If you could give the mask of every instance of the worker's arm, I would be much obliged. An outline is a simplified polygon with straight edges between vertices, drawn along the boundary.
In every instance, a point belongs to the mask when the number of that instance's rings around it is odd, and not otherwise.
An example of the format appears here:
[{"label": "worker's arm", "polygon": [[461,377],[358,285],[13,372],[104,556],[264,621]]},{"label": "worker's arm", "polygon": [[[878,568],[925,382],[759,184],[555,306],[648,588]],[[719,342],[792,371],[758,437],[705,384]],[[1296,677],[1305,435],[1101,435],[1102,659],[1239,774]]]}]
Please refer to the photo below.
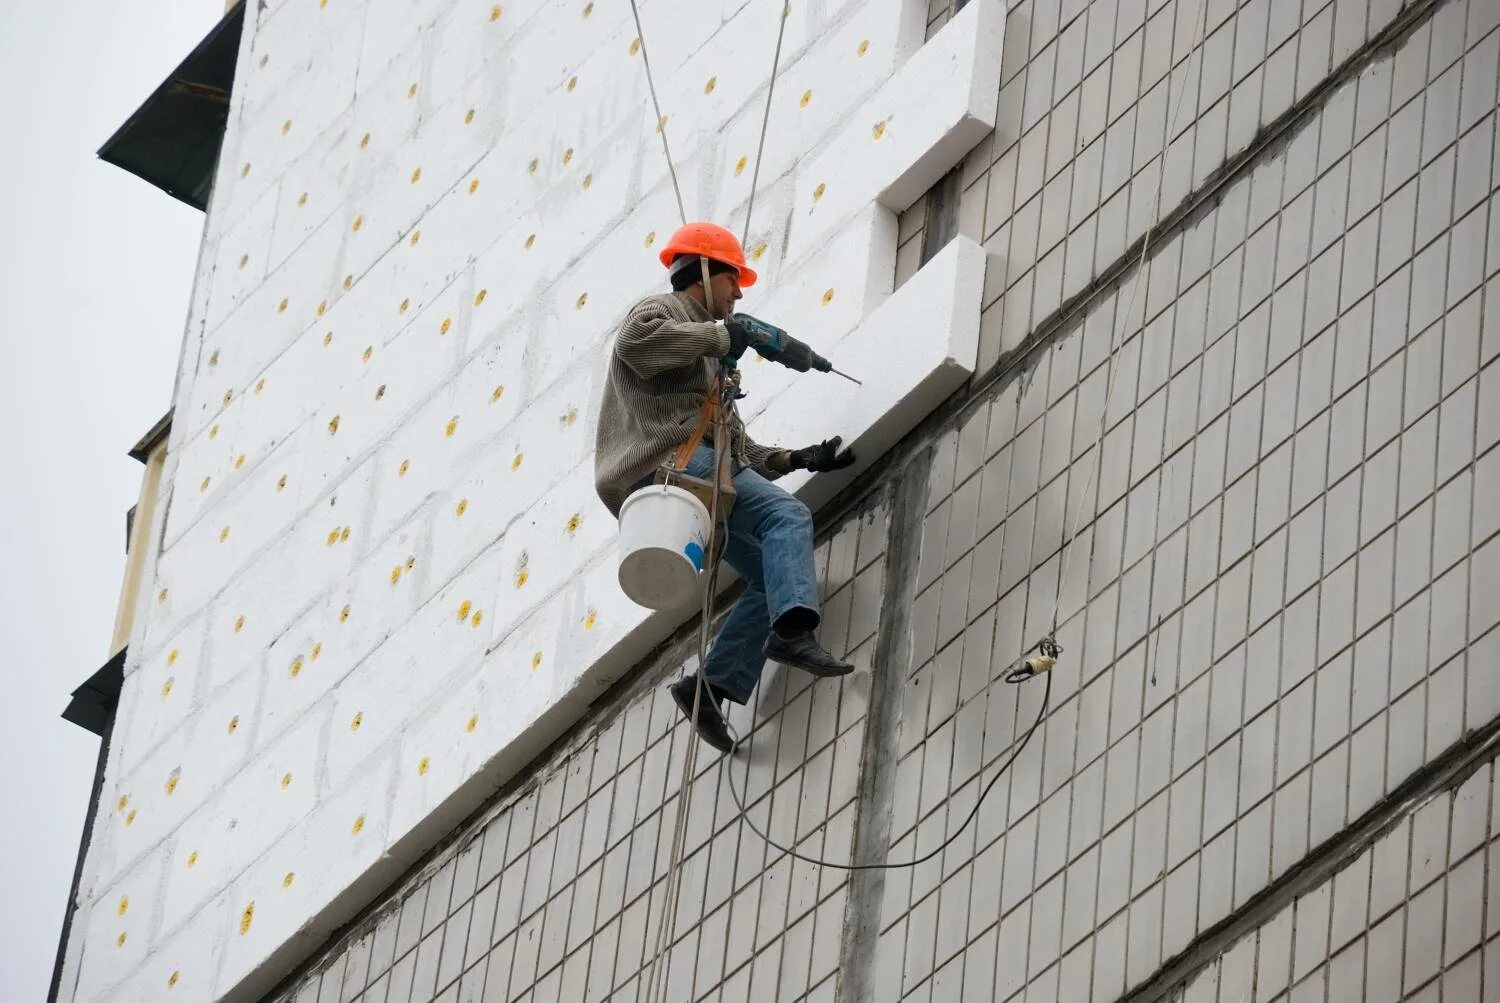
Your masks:
[{"label": "worker's arm", "polygon": [[790,470],[787,462],[790,452],[779,447],[768,447],[759,445],[745,432],[743,436],[744,456],[750,467],[757,473],[769,480],[775,480]]},{"label": "worker's arm", "polygon": [[745,434],[745,456],[757,472],[770,479],[798,470],[805,469],[817,473],[830,472],[848,467],[857,461],[852,449],[842,448],[842,438],[837,436],[814,445],[796,450],[763,447],[756,444]]},{"label": "worker's arm", "polygon": [[806,469],[818,474],[846,468],[857,461],[851,448],[842,448],[842,436],[835,436],[816,444],[800,449],[775,451],[768,459],[768,466],[783,473]]},{"label": "worker's arm", "polygon": [[635,307],[622,324],[614,346],[615,355],[639,376],[648,379],[670,370],[683,367],[703,357],[719,358],[730,352],[730,336],[723,326],[712,322],[683,322],[674,320],[662,305],[648,302]]}]

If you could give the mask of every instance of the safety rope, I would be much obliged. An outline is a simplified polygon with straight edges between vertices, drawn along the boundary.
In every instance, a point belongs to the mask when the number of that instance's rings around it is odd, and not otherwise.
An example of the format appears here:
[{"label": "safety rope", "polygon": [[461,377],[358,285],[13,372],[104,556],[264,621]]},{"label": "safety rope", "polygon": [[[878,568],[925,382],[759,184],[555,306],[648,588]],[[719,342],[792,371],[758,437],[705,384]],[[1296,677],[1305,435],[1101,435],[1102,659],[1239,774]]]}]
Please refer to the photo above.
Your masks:
[{"label": "safety rope", "polygon": [[660,136],[681,220],[685,226],[687,220],[685,206],[669,145],[665,118],[662,114],[652,72],[644,33],[636,0],[630,0],[634,20],[649,92],[656,117],[656,130]]},{"label": "safety rope", "polygon": [[779,64],[785,28],[790,12],[790,5],[784,5],[779,25],[761,126],[752,176],[741,242],[742,247],[748,244],[752,216],[768,126],[775,86],[778,78]]},{"label": "safety rope", "polygon": [[[691,806],[692,778],[695,772],[699,745],[690,726],[688,747],[684,756],[678,792],[677,808],[666,875],[663,884],[663,916],[658,926],[655,948],[649,971],[646,1000],[656,999],[655,990],[660,985],[661,999],[666,1000],[667,982],[660,961],[670,946],[680,902],[682,858],[686,832],[686,822]],[[698,644],[700,671],[696,673],[690,722],[697,722],[706,688],[702,670],[708,648],[712,598],[715,593],[719,566],[716,543],[719,530],[719,509],[722,492],[721,475],[727,426],[725,416],[732,407],[732,395],[726,393],[725,369],[721,364],[716,375],[716,390],[713,396],[719,403],[712,411],[714,427],[714,462],[713,487],[710,497],[710,537],[704,588],[702,592]],[[699,259],[706,310],[713,316],[713,298],[707,259],[701,255]]]}]

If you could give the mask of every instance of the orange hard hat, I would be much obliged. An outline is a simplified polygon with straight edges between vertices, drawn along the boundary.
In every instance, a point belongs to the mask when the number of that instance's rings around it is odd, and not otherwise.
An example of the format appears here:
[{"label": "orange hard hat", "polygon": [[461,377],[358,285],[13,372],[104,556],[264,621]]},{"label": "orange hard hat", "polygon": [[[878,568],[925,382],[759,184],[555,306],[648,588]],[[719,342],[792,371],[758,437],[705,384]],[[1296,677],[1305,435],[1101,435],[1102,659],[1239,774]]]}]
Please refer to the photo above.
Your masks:
[{"label": "orange hard hat", "polygon": [[670,267],[677,256],[682,255],[702,256],[735,268],[738,273],[738,283],[742,288],[754,285],[757,279],[757,273],[747,265],[743,249],[739,241],[729,230],[710,222],[693,222],[685,224],[675,231],[659,254],[659,259],[664,266]]}]

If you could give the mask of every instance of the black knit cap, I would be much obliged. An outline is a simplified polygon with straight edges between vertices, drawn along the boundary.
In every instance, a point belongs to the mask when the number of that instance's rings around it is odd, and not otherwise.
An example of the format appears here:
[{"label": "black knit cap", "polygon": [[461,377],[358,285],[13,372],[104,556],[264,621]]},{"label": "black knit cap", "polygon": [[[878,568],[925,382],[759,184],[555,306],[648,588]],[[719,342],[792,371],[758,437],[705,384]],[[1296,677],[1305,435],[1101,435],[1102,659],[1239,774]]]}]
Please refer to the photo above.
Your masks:
[{"label": "black knit cap", "polygon": [[[697,255],[676,255],[671,266],[670,282],[673,291],[682,291],[701,281],[702,272]],[[738,273],[734,266],[712,259],[708,259],[708,269],[710,277],[727,272]]]}]

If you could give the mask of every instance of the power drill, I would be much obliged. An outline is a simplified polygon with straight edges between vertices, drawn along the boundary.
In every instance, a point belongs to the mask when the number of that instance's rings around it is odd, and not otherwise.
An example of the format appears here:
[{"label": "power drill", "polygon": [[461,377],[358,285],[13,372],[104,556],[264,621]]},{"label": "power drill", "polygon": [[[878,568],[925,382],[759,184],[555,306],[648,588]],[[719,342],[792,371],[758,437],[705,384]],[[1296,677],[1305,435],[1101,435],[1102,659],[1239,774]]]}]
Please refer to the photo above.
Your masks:
[{"label": "power drill", "polygon": [[791,336],[784,330],[747,314],[735,314],[726,321],[726,327],[743,335],[746,347],[753,348],[761,357],[799,372],[806,372],[811,369],[826,373],[834,373],[859,385],[860,381],[834,368],[828,360],[812,350],[810,346]]}]

